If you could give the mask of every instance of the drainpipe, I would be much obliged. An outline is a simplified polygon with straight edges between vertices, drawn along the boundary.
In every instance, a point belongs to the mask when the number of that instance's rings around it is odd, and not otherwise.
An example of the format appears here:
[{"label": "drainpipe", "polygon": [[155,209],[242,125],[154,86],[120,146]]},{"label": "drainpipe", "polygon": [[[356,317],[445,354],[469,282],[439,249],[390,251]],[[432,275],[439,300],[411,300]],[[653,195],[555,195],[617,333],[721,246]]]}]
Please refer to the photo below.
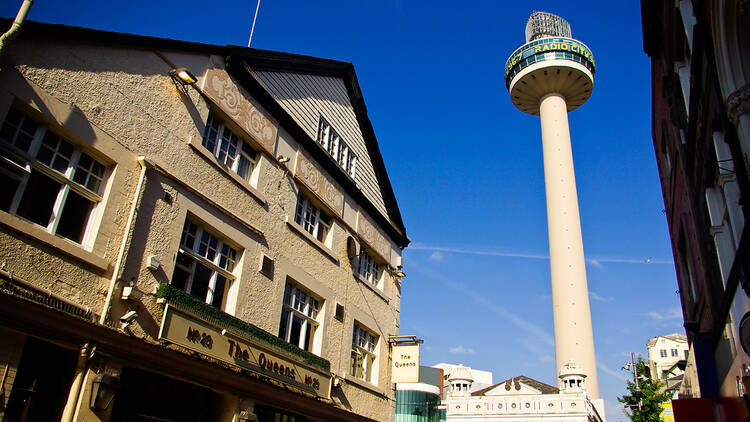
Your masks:
[{"label": "drainpipe", "polygon": [[0,37],[0,54],[2,54],[3,47],[5,46],[6,41],[9,41],[15,37],[21,28],[24,21],[33,2],[33,0],[24,0],[13,23],[12,22],[11,28]]},{"label": "drainpipe", "polygon": [[79,353],[74,378],[71,386],[66,404],[61,418],[61,422],[72,422],[74,417],[75,411],[78,406],[81,391],[89,359],[93,356],[94,350],[90,342],[82,346]]},{"label": "drainpipe", "polygon": [[147,167],[144,156],[139,156],[137,160],[141,168],[137,186],[132,201],[131,207],[126,225],[124,231],[120,247],[105,301],[100,317],[99,323],[103,325],[106,321],[108,315],[115,286],[121,270],[124,258],[126,248],[130,239],[131,230],[137,210]]}]

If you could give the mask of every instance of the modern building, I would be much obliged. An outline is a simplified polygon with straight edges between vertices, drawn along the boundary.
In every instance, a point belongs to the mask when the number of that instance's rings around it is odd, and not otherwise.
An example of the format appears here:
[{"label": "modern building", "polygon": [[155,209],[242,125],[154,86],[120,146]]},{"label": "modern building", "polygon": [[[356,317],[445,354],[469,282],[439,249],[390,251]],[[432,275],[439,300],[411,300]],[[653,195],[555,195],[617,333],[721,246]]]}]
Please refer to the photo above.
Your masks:
[{"label": "modern building", "polygon": [[[514,106],[525,113],[540,117],[543,151],[547,208],[556,364],[558,375],[572,360],[585,374],[586,389],[592,398],[597,399],[599,394],[589,300],[577,194],[567,113],[581,106],[590,96],[593,88],[595,63],[591,50],[583,43],[572,38],[570,24],[559,16],[544,12],[533,12],[526,24],[526,43],[512,53],[505,65],[505,83]],[[558,382],[558,388],[563,389],[562,378]]]},{"label": "modern building", "polygon": [[599,411],[603,406],[603,399],[592,399],[586,390],[584,381],[586,376],[577,365],[570,363],[564,366],[559,378],[563,388],[557,388],[524,376],[519,376],[478,389],[473,385],[472,371],[463,366],[457,366],[449,377],[449,384],[446,388],[444,403],[446,410],[446,422],[468,422],[472,421],[491,422],[528,422],[557,421],[604,422],[603,414]]},{"label": "modern building", "polygon": [[395,390],[391,380],[389,337],[398,334],[402,268],[401,253],[409,242],[352,63],[239,47],[210,45],[27,21],[19,35],[0,50],[0,368],[1,382],[0,420],[124,421],[145,420],[215,421],[389,421],[394,419]]},{"label": "modern building", "polygon": [[682,399],[673,401],[676,420],[702,420],[742,421],[749,415],[742,397],[750,383],[750,359],[743,327],[750,308],[748,276],[750,269],[747,203],[750,199],[750,180],[748,176],[748,154],[750,150],[750,59],[748,23],[750,9],[746,1],[724,0],[694,1],[645,1],[641,2],[644,50],[651,57],[652,133],[678,281],[678,285],[689,346],[689,359],[681,392]]},{"label": "modern building", "polygon": [[688,354],[689,348],[687,338],[684,334],[676,333],[655,337],[647,340],[647,348],[649,364],[652,379],[656,379],[664,381],[676,376],[683,374]]},{"label": "modern building", "polygon": [[412,383],[396,383],[396,409],[395,422],[445,422],[445,412],[442,400],[444,385],[443,370],[437,367],[419,366],[418,382]]}]

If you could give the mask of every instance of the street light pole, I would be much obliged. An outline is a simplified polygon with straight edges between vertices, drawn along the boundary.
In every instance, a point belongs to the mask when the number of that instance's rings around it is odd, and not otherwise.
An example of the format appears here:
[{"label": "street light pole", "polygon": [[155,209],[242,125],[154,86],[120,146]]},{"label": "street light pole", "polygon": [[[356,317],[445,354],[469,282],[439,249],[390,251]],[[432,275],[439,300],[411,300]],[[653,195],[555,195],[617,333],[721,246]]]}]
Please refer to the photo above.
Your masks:
[{"label": "street light pole", "polygon": [[636,390],[634,394],[637,397],[638,411],[640,422],[643,422],[642,407],[642,393],[640,389],[638,378],[637,369],[633,352],[631,352],[631,359],[633,374],[636,386]]}]

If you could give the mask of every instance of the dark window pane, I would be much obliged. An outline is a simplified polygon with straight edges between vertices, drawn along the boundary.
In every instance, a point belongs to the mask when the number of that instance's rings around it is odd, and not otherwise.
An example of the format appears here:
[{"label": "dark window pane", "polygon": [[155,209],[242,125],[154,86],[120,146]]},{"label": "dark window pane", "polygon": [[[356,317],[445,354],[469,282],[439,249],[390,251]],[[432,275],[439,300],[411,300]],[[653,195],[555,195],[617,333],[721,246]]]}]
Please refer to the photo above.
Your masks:
[{"label": "dark window pane", "polygon": [[59,183],[36,171],[32,171],[20,202],[17,213],[21,216],[31,221],[46,227],[50,220],[55,202],[61,187]]},{"label": "dark window pane", "polygon": [[312,347],[313,343],[312,341],[313,335],[313,325],[309,323],[308,323],[306,327],[304,349],[308,351],[312,351]]},{"label": "dark window pane", "polygon": [[189,277],[189,273],[179,267],[175,267],[174,274],[172,279],[171,284],[177,288],[184,290],[187,283]]},{"label": "dark window pane", "polygon": [[197,297],[203,301],[207,300],[206,299],[210,280],[212,273],[212,271],[206,267],[196,262],[194,277],[190,294]]},{"label": "dark window pane", "polygon": [[301,318],[295,315],[292,315],[292,321],[290,333],[288,342],[298,346],[301,333],[301,328],[303,322]]},{"label": "dark window pane", "polygon": [[0,210],[8,212],[10,209],[11,204],[14,197],[19,184],[19,181],[6,175],[0,171]]},{"label": "dark window pane", "polygon": [[222,308],[224,293],[227,281],[226,278],[220,275],[217,275],[217,278],[213,296],[212,305],[218,308]]},{"label": "dark window pane", "polygon": [[57,228],[56,234],[70,239],[79,243],[82,241],[83,236],[93,204],[92,202],[70,189],[68,193]]},{"label": "dark window pane", "polygon": [[286,329],[288,322],[288,315],[289,315],[288,311],[284,309],[282,311],[279,329],[279,332],[278,337],[282,338],[282,339],[286,340]]}]

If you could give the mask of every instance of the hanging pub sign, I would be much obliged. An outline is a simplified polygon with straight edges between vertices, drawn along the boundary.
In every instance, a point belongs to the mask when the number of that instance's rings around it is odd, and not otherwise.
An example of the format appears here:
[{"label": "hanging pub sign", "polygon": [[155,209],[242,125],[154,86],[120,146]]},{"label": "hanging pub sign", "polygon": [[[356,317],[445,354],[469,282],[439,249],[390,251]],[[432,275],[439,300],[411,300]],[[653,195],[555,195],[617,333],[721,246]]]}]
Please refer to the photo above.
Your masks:
[{"label": "hanging pub sign", "polygon": [[420,344],[396,345],[393,346],[392,361],[392,383],[414,383],[419,382]]},{"label": "hanging pub sign", "polygon": [[163,339],[219,360],[269,377],[281,382],[324,398],[330,398],[331,380],[330,374],[289,359],[258,341],[251,342],[235,336],[178,310],[167,304],[162,322],[159,339]]}]

